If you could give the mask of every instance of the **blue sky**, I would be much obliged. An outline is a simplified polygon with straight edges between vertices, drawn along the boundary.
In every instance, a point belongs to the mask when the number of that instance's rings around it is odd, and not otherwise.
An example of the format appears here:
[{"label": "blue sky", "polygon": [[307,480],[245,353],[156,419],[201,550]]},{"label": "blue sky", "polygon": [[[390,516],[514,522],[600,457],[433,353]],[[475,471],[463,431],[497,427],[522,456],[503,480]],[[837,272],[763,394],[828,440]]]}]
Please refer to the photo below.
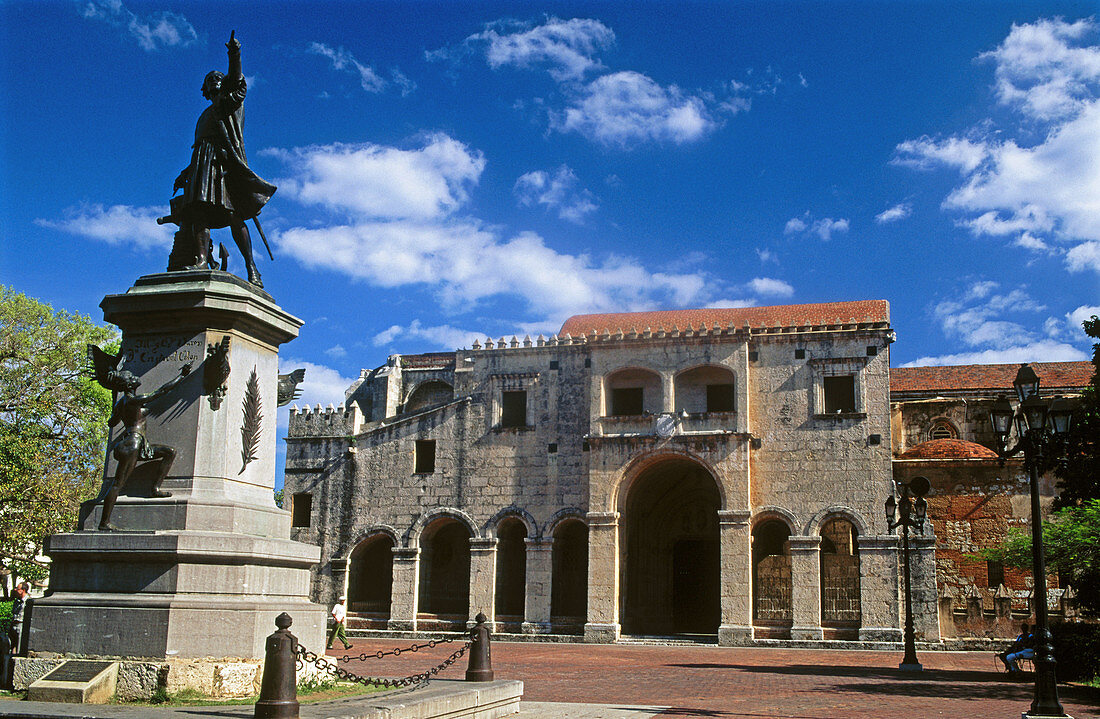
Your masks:
[{"label": "blue sky", "polygon": [[252,168],[280,188],[261,216],[277,259],[258,258],[266,287],[285,309],[306,321],[299,338],[283,349],[284,365],[308,367],[305,402],[336,403],[361,368],[381,365],[388,354],[452,349],[486,336],[552,334],[571,313],[888,299],[898,337],[892,364],[1085,360],[1089,344],[1079,322],[1100,310],[1100,27],[1094,3],[598,2],[150,3],[85,0],[75,2],[0,2],[0,154],[0,281],[44,301],[100,319],[99,300],[166,266],[171,231],[152,222],[166,212],[174,178],[187,161],[205,72],[226,67],[224,43],[235,29],[249,86],[244,139]]}]

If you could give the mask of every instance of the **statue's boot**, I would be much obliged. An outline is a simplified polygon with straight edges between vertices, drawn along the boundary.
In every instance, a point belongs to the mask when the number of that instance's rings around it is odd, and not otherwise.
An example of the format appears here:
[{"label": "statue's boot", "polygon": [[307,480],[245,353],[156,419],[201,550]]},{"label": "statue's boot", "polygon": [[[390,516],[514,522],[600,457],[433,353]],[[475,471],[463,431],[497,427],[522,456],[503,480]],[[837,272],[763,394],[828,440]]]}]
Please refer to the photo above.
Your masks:
[{"label": "statue's boot", "polygon": [[232,226],[232,233],[234,240],[242,254],[247,270],[248,281],[261,289],[263,285],[260,274],[254,262],[251,239],[246,225],[242,222]]},{"label": "statue's boot", "polygon": [[117,499],[119,491],[117,486],[113,486],[107,494],[103,501],[101,517],[98,529],[102,531],[113,531],[118,528],[111,524],[109,520]]}]

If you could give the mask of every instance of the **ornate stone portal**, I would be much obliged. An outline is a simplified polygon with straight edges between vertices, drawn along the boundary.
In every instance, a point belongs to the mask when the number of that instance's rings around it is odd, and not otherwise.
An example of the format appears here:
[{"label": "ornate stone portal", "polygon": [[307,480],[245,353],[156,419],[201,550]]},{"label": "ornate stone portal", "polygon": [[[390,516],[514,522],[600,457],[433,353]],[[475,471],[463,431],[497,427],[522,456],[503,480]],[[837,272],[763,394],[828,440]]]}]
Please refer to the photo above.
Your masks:
[{"label": "ornate stone portal", "polygon": [[[308,602],[309,570],[319,559],[319,548],[290,540],[290,514],[274,505],[278,346],[296,337],[302,322],[281,309],[265,291],[224,271],[199,270],[143,276],[124,294],[106,296],[101,305],[106,320],[122,328],[122,367],[137,376],[143,388],[157,388],[178,375],[186,362],[194,368],[170,393],[148,404],[147,442],[171,446],[177,455],[161,487],[169,497],[149,497],[159,461],[139,463],[118,499],[111,520],[118,531],[98,531],[101,504],[89,501],[81,514],[82,531],[51,536],[47,551],[53,562],[49,595],[36,601],[30,627],[30,648],[34,653],[153,658],[226,657],[260,660],[275,617],[285,611],[293,616],[296,631],[305,647],[323,646],[326,616],[324,608]],[[115,477],[116,460],[109,456],[106,477]]]}]

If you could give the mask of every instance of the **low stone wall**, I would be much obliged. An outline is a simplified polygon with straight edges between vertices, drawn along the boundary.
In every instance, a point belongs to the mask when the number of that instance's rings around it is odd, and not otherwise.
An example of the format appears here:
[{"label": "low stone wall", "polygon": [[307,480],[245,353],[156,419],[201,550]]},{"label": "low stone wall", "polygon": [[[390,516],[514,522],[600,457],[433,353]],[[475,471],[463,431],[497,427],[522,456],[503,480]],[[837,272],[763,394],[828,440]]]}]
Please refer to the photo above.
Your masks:
[{"label": "low stone wall", "polygon": [[[169,659],[161,661],[120,660],[116,692],[116,698],[125,701],[138,701],[151,699],[160,688],[169,694],[175,694],[185,689],[192,689],[212,698],[237,698],[253,696],[259,692],[263,665],[263,660],[215,659]],[[13,675],[13,687],[17,690],[24,690],[66,660],[58,657],[16,657]],[[297,672],[298,683],[316,676],[317,670],[311,665],[307,664]]]}]

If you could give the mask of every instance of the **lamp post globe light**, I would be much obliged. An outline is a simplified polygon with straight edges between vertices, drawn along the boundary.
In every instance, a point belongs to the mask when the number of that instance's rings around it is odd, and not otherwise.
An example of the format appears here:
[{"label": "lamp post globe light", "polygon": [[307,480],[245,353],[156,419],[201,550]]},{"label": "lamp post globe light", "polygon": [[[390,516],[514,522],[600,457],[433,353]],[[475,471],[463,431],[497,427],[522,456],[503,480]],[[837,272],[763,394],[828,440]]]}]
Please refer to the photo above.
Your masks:
[{"label": "lamp post globe light", "polygon": [[918,475],[907,482],[895,481],[898,497],[896,501],[893,494],[886,499],[885,508],[889,529],[902,528],[904,572],[905,623],[904,634],[904,656],[898,668],[905,671],[922,671],[922,666],[917,659],[915,651],[915,635],[912,606],[909,533],[910,527],[923,534],[923,524],[926,516],[927,506],[923,496],[930,490],[930,481],[926,478]]},{"label": "lamp post globe light", "polygon": [[[1002,395],[990,409],[990,419],[997,437],[997,452],[1002,460],[1023,452],[1029,477],[1031,508],[1033,583],[1036,602],[1034,634],[1035,648],[1035,690],[1030,710],[1023,717],[1068,717],[1059,703],[1051,633],[1049,629],[1045,561],[1042,536],[1042,521],[1039,497],[1039,473],[1046,460],[1044,455],[1051,439],[1063,436],[1068,433],[1072,419],[1072,409],[1067,401],[1059,397],[1048,403],[1039,397],[1040,379],[1029,365],[1022,364],[1013,383],[1019,403],[1019,411],[1014,411],[1008,399]],[[1016,428],[1017,440],[1014,448],[1007,448],[1008,436],[1013,422]]]}]

